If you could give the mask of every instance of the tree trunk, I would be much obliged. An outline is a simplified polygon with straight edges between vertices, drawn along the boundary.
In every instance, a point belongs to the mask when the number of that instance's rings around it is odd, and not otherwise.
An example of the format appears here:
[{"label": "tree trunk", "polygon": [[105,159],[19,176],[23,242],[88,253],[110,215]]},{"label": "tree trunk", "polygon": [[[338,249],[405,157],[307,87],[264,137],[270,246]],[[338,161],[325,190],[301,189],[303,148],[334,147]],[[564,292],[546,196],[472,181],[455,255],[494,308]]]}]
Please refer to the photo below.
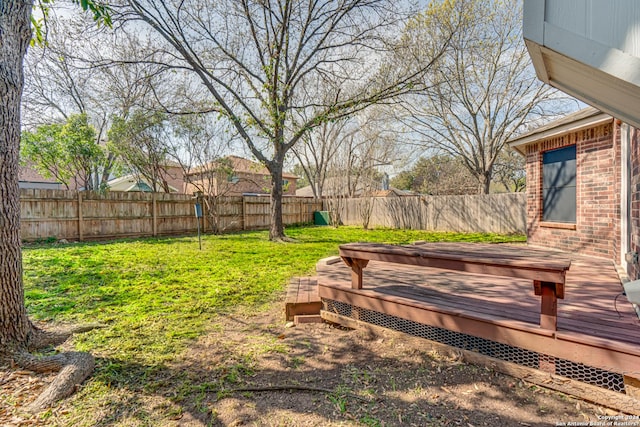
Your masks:
[{"label": "tree trunk", "polygon": [[276,155],[276,159],[269,165],[269,169],[271,176],[272,183],[271,190],[271,221],[269,233],[270,240],[275,241],[284,240],[286,237],[284,231],[284,227],[282,213],[283,211],[282,206],[283,190],[282,175],[284,159],[278,159]]},{"label": "tree trunk", "polygon": [[31,349],[35,350],[61,343],[69,337],[70,333],[48,333],[35,328],[28,319],[24,302],[20,231],[20,208],[18,179],[20,134],[20,105],[24,81],[23,72],[23,61],[31,36],[30,17],[33,5],[31,0],[11,1],[0,0],[0,363],[16,363],[21,367],[39,372],[56,371],[61,372],[38,399],[29,406],[28,410],[38,412],[63,397],[70,395],[75,389],[93,370],[94,360],[89,353],[65,353],[50,357],[35,357],[26,352]]},{"label": "tree trunk", "polygon": [[26,314],[22,276],[19,189],[18,184],[20,129],[20,104],[24,80],[22,63],[31,37],[30,16],[33,5],[32,1],[0,1],[0,255],[0,321],[0,351],[13,350],[26,347],[31,325]]},{"label": "tree trunk", "polygon": [[324,176],[319,173],[317,173],[315,177],[315,182],[313,186],[315,190],[314,189],[314,194],[316,199],[322,199],[324,190]]},{"label": "tree trunk", "polygon": [[491,181],[490,174],[488,173],[481,173],[478,177],[479,182],[478,185],[478,194],[489,194],[490,192],[490,187]]}]

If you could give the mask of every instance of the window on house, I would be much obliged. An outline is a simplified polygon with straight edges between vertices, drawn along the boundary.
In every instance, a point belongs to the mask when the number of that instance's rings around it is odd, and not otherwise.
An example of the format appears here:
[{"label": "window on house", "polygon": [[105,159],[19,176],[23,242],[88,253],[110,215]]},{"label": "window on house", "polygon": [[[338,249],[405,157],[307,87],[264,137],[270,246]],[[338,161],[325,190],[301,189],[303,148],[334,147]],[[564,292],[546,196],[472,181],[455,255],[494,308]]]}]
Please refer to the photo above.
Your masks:
[{"label": "window on house", "polygon": [[235,175],[231,174],[230,173],[227,177],[227,181],[231,183],[236,184],[239,182],[239,177]]},{"label": "window on house", "polygon": [[548,151],[543,153],[543,221],[567,223],[576,223],[576,146],[574,145],[559,149]]}]

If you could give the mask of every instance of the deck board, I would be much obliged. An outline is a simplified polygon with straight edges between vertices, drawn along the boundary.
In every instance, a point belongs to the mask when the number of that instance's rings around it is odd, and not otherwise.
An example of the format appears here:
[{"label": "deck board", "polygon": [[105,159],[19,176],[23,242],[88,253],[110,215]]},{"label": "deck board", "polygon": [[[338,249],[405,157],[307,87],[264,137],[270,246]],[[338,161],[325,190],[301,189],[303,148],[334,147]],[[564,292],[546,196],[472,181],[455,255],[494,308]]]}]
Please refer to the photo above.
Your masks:
[{"label": "deck board", "polygon": [[[501,332],[489,330],[490,323],[506,330],[510,327],[531,334],[532,340],[550,336],[539,328],[540,310],[540,296],[535,296],[532,282],[526,279],[492,276],[390,263],[372,260],[363,272],[363,289],[351,289],[351,270],[343,263],[334,264],[318,273],[319,295],[323,298],[331,297],[338,301],[362,303],[375,311],[387,310],[420,321],[421,316],[431,322],[456,325],[463,324],[480,334],[487,328],[487,335],[497,336]],[[566,275],[565,298],[558,300],[557,333],[553,334],[554,339],[564,339],[578,343],[575,348],[585,353],[592,345],[599,358],[607,358],[606,351],[620,352],[619,358],[637,363],[632,370],[637,377],[640,361],[640,320],[626,297],[621,295],[622,287],[613,263],[607,260],[571,254],[563,254],[571,259],[571,267]],[[568,354],[569,350],[558,349],[558,354]],[[482,326],[473,327],[473,318]],[[581,358],[580,352],[573,350],[576,358]],[[519,337],[520,343],[527,343],[526,339]]]}]

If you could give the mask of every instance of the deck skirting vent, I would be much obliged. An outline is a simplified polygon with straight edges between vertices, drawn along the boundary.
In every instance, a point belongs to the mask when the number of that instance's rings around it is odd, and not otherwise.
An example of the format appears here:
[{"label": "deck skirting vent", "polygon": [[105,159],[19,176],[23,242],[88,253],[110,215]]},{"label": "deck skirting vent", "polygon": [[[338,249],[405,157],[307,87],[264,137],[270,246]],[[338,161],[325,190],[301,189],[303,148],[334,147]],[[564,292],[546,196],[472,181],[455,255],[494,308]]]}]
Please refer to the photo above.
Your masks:
[{"label": "deck skirting vent", "polygon": [[535,369],[540,369],[540,362],[553,361],[555,366],[555,374],[617,392],[625,393],[625,388],[623,375],[544,354],[470,335],[424,324],[391,315],[362,308],[338,301],[322,299],[324,310],[367,323],[437,342],[453,347],[474,352],[508,362]]}]

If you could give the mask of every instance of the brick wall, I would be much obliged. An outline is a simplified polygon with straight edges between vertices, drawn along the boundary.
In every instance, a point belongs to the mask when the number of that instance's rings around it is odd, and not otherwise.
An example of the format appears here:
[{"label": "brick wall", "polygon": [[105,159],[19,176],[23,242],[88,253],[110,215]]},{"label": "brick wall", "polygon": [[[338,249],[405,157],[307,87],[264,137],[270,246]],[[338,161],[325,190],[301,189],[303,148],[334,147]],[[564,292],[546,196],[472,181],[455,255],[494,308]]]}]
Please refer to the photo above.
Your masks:
[{"label": "brick wall", "polygon": [[[272,184],[270,175],[265,175],[241,172],[236,172],[236,176],[239,178],[239,182],[231,188],[232,193],[240,195],[246,193],[250,193],[267,194],[271,192]],[[283,189],[283,195],[295,196],[296,186],[296,180],[289,178],[282,178],[288,182],[286,186]]]},{"label": "brick wall", "polygon": [[[619,163],[620,159],[619,126],[614,126],[613,121],[596,127],[544,140],[527,146],[526,158],[527,164],[527,206],[528,240],[530,244],[555,248],[567,251],[607,258],[620,262],[618,244],[620,232],[620,180]],[[575,226],[555,223],[546,223],[542,221],[542,152],[576,144],[576,203],[577,209]],[[635,202],[640,214],[640,200]]]},{"label": "brick wall", "polygon": [[[212,184],[209,180],[207,176],[190,175],[191,183],[186,183],[186,193],[190,194],[198,189],[204,189],[205,194],[208,190],[216,192],[220,195],[231,196],[241,196],[244,194],[267,194],[271,192],[271,179],[270,175],[242,172],[236,172],[232,175],[238,180],[233,182],[228,181],[226,174],[221,174]],[[296,190],[296,179],[287,178],[288,184],[283,190],[283,194],[287,196],[295,196]]]}]

